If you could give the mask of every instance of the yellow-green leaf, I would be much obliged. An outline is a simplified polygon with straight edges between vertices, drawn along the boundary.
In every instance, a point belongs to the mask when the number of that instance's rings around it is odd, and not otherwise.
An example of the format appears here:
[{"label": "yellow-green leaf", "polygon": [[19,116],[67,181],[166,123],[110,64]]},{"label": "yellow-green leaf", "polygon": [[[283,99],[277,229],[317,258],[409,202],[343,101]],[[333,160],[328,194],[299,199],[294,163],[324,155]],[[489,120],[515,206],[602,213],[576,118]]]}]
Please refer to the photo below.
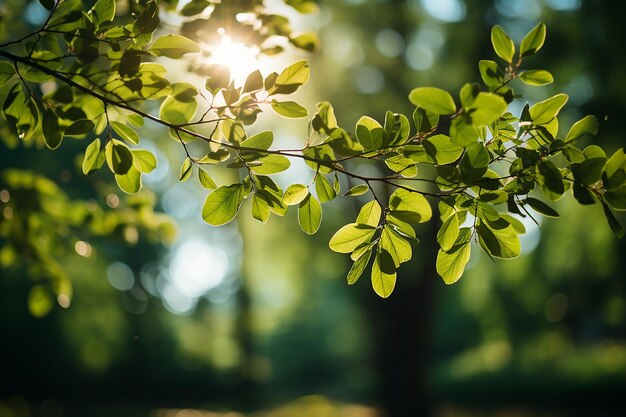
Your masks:
[{"label": "yellow-green leaf", "polygon": [[470,258],[471,246],[470,247],[471,232],[471,228],[461,228],[455,243],[448,251],[439,250],[436,262],[436,267],[437,273],[441,276],[445,283],[449,285],[455,283],[462,275],[466,265]]},{"label": "yellow-green leaf", "polygon": [[412,90],[409,95],[409,100],[415,105],[437,114],[444,115],[456,113],[456,105],[451,95],[447,91],[433,87],[421,87]]},{"label": "yellow-green leaf", "polygon": [[283,197],[283,202],[288,205],[293,205],[298,204],[308,196],[309,192],[308,188],[304,185],[300,184],[291,184],[285,191]]},{"label": "yellow-green leaf", "polygon": [[151,53],[157,56],[164,56],[175,59],[179,58],[188,53],[200,52],[201,50],[197,43],[183,36],[176,34],[170,34],[158,38],[153,44],[150,49]]},{"label": "yellow-green leaf", "polygon": [[374,234],[376,229],[374,226],[367,225],[363,224],[351,223],[344,226],[337,231],[330,240],[329,245],[330,249],[339,253],[349,253],[356,249],[357,246],[370,241]]},{"label": "yellow-green leaf", "polygon": [[394,290],[396,281],[396,273],[393,260],[389,254],[385,251],[381,250],[375,256],[371,272],[371,280],[373,288],[377,295],[383,298],[388,298]]},{"label": "yellow-green leaf", "polygon": [[202,216],[204,221],[212,225],[217,226],[225,224],[231,221],[237,214],[246,194],[244,186],[238,183],[226,186],[222,186],[213,191],[206,199],[202,211]]},{"label": "yellow-green leaf", "polygon": [[310,235],[315,234],[320,227],[322,216],[322,207],[315,197],[309,194],[299,203],[298,212],[298,221],[301,228],[304,232]]}]

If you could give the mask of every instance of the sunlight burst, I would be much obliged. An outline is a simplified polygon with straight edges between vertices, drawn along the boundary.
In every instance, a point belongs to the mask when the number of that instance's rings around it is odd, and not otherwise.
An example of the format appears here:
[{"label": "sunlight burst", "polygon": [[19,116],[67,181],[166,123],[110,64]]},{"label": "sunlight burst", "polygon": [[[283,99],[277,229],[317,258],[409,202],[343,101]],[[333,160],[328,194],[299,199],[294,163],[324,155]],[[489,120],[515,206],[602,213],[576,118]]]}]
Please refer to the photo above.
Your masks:
[{"label": "sunlight burst", "polygon": [[224,65],[230,68],[231,75],[234,79],[236,84],[240,84],[244,82],[247,76],[252,72],[260,68],[260,63],[257,58],[258,52],[258,48],[250,47],[232,40],[227,34],[222,34],[219,45],[205,45],[205,48],[212,53],[207,59],[207,63]]}]

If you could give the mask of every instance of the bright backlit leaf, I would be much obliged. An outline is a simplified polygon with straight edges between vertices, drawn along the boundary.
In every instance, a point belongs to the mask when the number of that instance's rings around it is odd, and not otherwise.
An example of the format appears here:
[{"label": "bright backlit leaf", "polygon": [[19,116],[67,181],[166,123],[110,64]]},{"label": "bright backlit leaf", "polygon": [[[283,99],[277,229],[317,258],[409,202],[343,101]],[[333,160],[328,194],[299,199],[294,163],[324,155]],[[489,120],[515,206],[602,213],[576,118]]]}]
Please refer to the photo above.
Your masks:
[{"label": "bright backlit leaf", "polygon": [[503,29],[498,25],[497,25],[492,28],[491,35],[491,41],[494,49],[497,55],[509,63],[512,63],[515,52],[515,47],[513,42]]},{"label": "bright backlit leaf", "polygon": [[210,190],[216,189],[217,185],[207,172],[201,168],[198,168],[198,177],[199,181],[204,188]]},{"label": "bright backlit leaf", "polygon": [[197,43],[183,36],[176,34],[170,34],[161,37],[156,40],[150,48],[150,52],[157,56],[164,56],[170,58],[177,59],[188,53],[200,52],[201,50]]},{"label": "bright backlit leaf", "polygon": [[356,249],[361,244],[369,242],[373,236],[376,229],[374,226],[363,224],[351,223],[344,226],[335,233],[330,240],[329,245],[330,249],[339,253],[349,253]]},{"label": "bright backlit leaf", "polygon": [[112,121],[110,124],[114,131],[123,139],[131,143],[135,144],[139,144],[139,137],[136,131],[133,129],[120,122]]},{"label": "bright backlit leaf", "polygon": [[293,205],[298,204],[308,196],[309,192],[308,188],[304,185],[300,184],[292,184],[285,190],[283,198],[283,202],[288,205]]},{"label": "bright backlit leaf", "polygon": [[383,250],[376,253],[371,272],[371,278],[372,286],[377,295],[383,298],[388,298],[394,290],[396,281],[396,272],[394,262],[390,254]]},{"label": "bright backlit leaf", "polygon": [[151,172],[156,168],[157,164],[156,158],[152,152],[146,150],[138,149],[136,150],[131,150],[133,157],[133,166],[139,171],[143,173],[147,173]]},{"label": "bright backlit leaf", "polygon": [[546,124],[556,117],[563,106],[565,105],[568,100],[568,95],[561,93],[537,103],[530,107],[529,112],[532,122],[537,125],[541,125]]},{"label": "bright backlit leaf", "polygon": [[519,77],[521,81],[522,81],[526,84],[534,86],[541,86],[553,83],[553,77],[551,73],[545,70],[528,70],[521,73]]},{"label": "bright backlit leaf", "polygon": [[403,221],[420,223],[427,222],[432,216],[432,209],[425,197],[416,191],[409,191],[405,189],[398,189],[393,192],[389,199],[389,208],[394,216]]},{"label": "bright backlit leaf", "polygon": [[300,60],[293,64],[288,67],[281,72],[275,80],[274,84],[278,86],[283,85],[300,85],[305,84],[308,80],[310,76],[310,68],[308,63],[304,60]]},{"label": "bright backlit leaf", "polygon": [[209,224],[216,226],[222,225],[227,223],[234,219],[237,214],[246,195],[245,188],[242,184],[239,183],[226,186],[222,186],[216,189],[208,195],[203,206],[202,213],[203,220]]},{"label": "bright backlit leaf", "polygon": [[409,95],[409,99],[413,104],[431,112],[442,115],[452,114],[456,112],[456,106],[452,97],[447,91],[433,87],[421,87],[412,90]]},{"label": "bright backlit leaf", "polygon": [[442,251],[447,251],[451,249],[454,244],[457,240],[459,233],[459,223],[457,214],[452,214],[444,221],[437,234],[437,240],[440,246]]},{"label": "bright backlit leaf", "polygon": [[492,256],[498,258],[507,259],[514,258],[520,255],[521,251],[521,247],[519,239],[513,227],[505,219],[501,219],[495,222],[480,222],[476,227],[481,247],[485,250]]},{"label": "bright backlit leaf", "polygon": [[382,209],[380,205],[375,199],[363,205],[356,219],[356,223],[360,224],[364,224],[372,226],[376,226],[379,224],[382,213]]},{"label": "bright backlit leaf", "polygon": [[470,258],[471,246],[470,247],[471,232],[471,228],[462,228],[453,246],[447,251],[440,249],[437,256],[436,267],[437,273],[441,276],[445,283],[449,285],[455,283],[462,275],[466,265]]},{"label": "bright backlit leaf", "polygon": [[276,100],[272,100],[271,105],[275,112],[285,117],[290,118],[300,118],[308,116],[308,112],[306,108],[297,103],[293,101],[286,101],[280,102]]},{"label": "bright backlit leaf", "polygon": [[545,40],[546,34],[546,28],[545,23],[541,22],[530,31],[523,39],[520,46],[520,56],[523,57],[531,55],[537,52],[543,45]]},{"label": "bright backlit leaf", "polygon": [[367,266],[371,257],[371,249],[370,249],[357,259],[354,262],[352,266],[347,275],[347,281],[348,285],[352,285],[357,282]]},{"label": "bright backlit leaf", "polygon": [[310,235],[315,234],[321,225],[322,213],[322,207],[316,198],[309,193],[299,204],[298,211],[298,221],[301,228],[304,232]]}]

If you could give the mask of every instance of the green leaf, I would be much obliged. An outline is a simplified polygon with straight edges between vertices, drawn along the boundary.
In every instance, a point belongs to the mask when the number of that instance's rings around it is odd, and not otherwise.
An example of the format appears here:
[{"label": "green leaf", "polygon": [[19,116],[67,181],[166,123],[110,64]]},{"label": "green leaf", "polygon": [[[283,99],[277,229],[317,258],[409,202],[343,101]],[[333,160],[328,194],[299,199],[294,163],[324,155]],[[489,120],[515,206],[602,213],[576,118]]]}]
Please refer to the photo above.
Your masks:
[{"label": "green leaf", "polygon": [[216,183],[214,181],[209,175],[206,171],[201,168],[198,168],[198,177],[199,181],[204,188],[210,190],[216,189],[217,187]]},{"label": "green leaf", "polygon": [[53,110],[46,107],[43,112],[42,117],[42,130],[46,146],[51,149],[57,149],[60,145],[63,138],[63,131],[59,124],[59,117]]},{"label": "green leaf", "polygon": [[316,198],[309,193],[299,204],[298,211],[298,221],[301,228],[304,232],[310,235],[315,234],[318,230],[321,224],[322,214],[322,207]]},{"label": "green leaf", "polygon": [[565,94],[561,93],[537,103],[530,107],[529,111],[532,122],[536,125],[543,125],[548,123],[557,116],[562,107],[565,105],[569,97]]},{"label": "green leaf", "polygon": [[431,112],[442,115],[452,114],[456,112],[456,106],[452,97],[447,91],[433,87],[421,87],[412,90],[409,95],[409,99],[413,104]]},{"label": "green leaf", "polygon": [[216,152],[210,152],[206,155],[200,159],[195,162],[202,164],[218,164],[227,160],[230,158],[230,153],[224,149],[220,149]]},{"label": "green leaf", "polygon": [[327,179],[321,173],[317,173],[315,177],[315,187],[318,199],[319,199],[320,203],[324,203],[332,200],[336,197],[336,193],[333,187]]},{"label": "green leaf", "polygon": [[372,250],[378,243],[377,239],[372,242],[364,243],[360,245],[350,254],[350,258],[354,261],[355,261],[367,253],[372,251]]},{"label": "green leaf", "polygon": [[423,133],[428,132],[434,129],[438,124],[439,120],[439,115],[435,113],[427,111],[417,106],[412,115],[412,117],[418,133]]},{"label": "green leaf", "polygon": [[139,137],[136,131],[122,123],[117,121],[111,121],[110,124],[114,131],[123,139],[134,144],[139,144]]},{"label": "green leaf", "polygon": [[527,197],[524,201],[532,208],[537,212],[547,217],[551,217],[556,218],[560,217],[559,213],[554,209],[542,201],[531,197]]},{"label": "green leaf", "polygon": [[364,254],[354,261],[354,263],[351,268],[347,275],[347,281],[348,285],[352,285],[357,282],[367,266],[371,257],[371,248],[367,251]]},{"label": "green leaf", "polygon": [[243,88],[242,92],[244,93],[262,90],[264,85],[263,82],[263,77],[260,71],[256,70],[248,75]]},{"label": "green leaf", "polygon": [[182,125],[190,122],[195,114],[198,104],[196,97],[198,93],[196,88],[192,85],[188,83],[175,83],[171,85],[172,89],[172,94],[163,101],[160,108],[160,118],[165,121],[177,125]]},{"label": "green leaf", "polygon": [[492,28],[491,35],[491,41],[494,49],[497,55],[509,63],[512,63],[515,52],[515,48],[514,44],[512,40],[500,26],[497,25]]},{"label": "green leaf", "polygon": [[493,91],[501,86],[504,82],[504,75],[498,65],[495,61],[487,60],[480,60],[479,63],[479,69],[483,82]]},{"label": "green leaf", "polygon": [[131,150],[133,157],[133,166],[139,171],[143,173],[147,173],[151,172],[156,168],[157,164],[156,158],[153,153],[147,150],[138,149],[136,150]]},{"label": "green leaf", "polygon": [[115,0],[98,0],[93,7],[91,11],[96,18],[97,25],[99,30],[106,29],[110,24],[113,20],[115,16],[116,6]]},{"label": "green leaf", "polygon": [[364,224],[350,223],[339,229],[332,237],[329,242],[330,249],[339,253],[349,253],[355,250],[361,244],[370,242],[376,230],[376,227]]},{"label": "green leaf", "polygon": [[530,31],[524,38],[521,43],[520,48],[520,57],[525,57],[533,54],[537,52],[543,45],[545,40],[546,34],[546,28],[545,23],[541,22]]},{"label": "green leaf", "polygon": [[140,191],[142,187],[141,176],[141,172],[132,165],[129,170],[124,174],[115,174],[115,178],[116,182],[121,190],[128,194],[134,194]]},{"label": "green leaf", "polygon": [[614,190],[608,191],[604,194],[604,201],[610,205],[614,209],[620,211],[626,211],[626,185],[622,185],[622,186]]},{"label": "green leaf", "polygon": [[28,297],[28,308],[32,316],[36,318],[41,318],[45,316],[49,313],[53,306],[53,298],[51,292],[42,285],[38,285],[33,286],[29,292]]},{"label": "green leaf", "polygon": [[401,264],[411,259],[412,255],[412,249],[409,242],[391,227],[385,226],[382,231],[379,244],[380,248],[389,253],[394,263],[396,268]]},{"label": "green leaf", "polygon": [[472,125],[472,121],[470,115],[463,115],[454,119],[453,118],[450,129],[451,142],[459,146],[466,147],[475,144],[479,136],[477,129]]},{"label": "green leaf", "polygon": [[151,46],[150,51],[153,55],[160,56],[164,56],[170,58],[177,59],[188,53],[193,53],[200,52],[201,50],[197,43],[183,36],[176,34],[170,34],[158,38]]},{"label": "green leaf", "polygon": [[116,174],[122,175],[127,173],[132,166],[133,160],[133,156],[129,148],[122,142],[113,138],[105,145],[105,153],[106,161],[111,171]]},{"label": "green leaf", "polygon": [[246,194],[244,185],[238,183],[226,186],[222,186],[216,189],[208,195],[203,206],[202,213],[203,220],[209,224],[216,226],[222,225],[228,223],[237,215]]},{"label": "green leaf", "polygon": [[297,103],[293,101],[286,101],[280,102],[276,100],[272,100],[271,105],[275,112],[285,117],[290,118],[300,118],[308,116],[308,112],[306,108]]},{"label": "green leaf", "polygon": [[269,205],[265,197],[261,194],[255,193],[252,199],[252,205],[251,210],[253,218],[257,219],[263,223],[266,223],[270,216],[270,210]]},{"label": "green leaf", "polygon": [[573,175],[576,181],[588,186],[593,185],[601,179],[602,171],[607,161],[606,153],[597,145],[590,145],[584,149],[583,154],[585,160],[580,163],[572,163],[570,167]]},{"label": "green leaf", "polygon": [[553,77],[551,73],[545,70],[528,70],[523,72],[519,76],[520,80],[529,85],[536,86],[541,86],[553,83]]},{"label": "green leaf", "polygon": [[554,201],[558,200],[562,196],[565,191],[565,187],[563,182],[563,178],[558,168],[551,161],[547,160],[539,163],[537,166],[537,179],[547,197]]},{"label": "green leaf", "polygon": [[316,34],[311,32],[307,32],[301,34],[294,37],[290,37],[289,40],[291,44],[300,49],[310,52],[315,52],[319,47],[319,40]]},{"label": "green leaf", "polygon": [[247,135],[245,130],[241,122],[230,119],[222,120],[221,127],[221,131],[223,136],[227,141],[232,143],[239,144],[247,139]]},{"label": "green leaf", "polygon": [[457,214],[453,214],[444,221],[437,234],[437,240],[440,246],[443,251],[447,251],[451,249],[456,241],[458,237],[459,233],[459,223]]},{"label": "green leaf", "polygon": [[389,207],[393,215],[403,221],[420,223],[427,222],[432,216],[432,210],[429,203],[424,196],[415,191],[413,192],[403,189],[398,189],[389,197]]},{"label": "green leaf", "polygon": [[241,147],[244,148],[260,149],[265,150],[269,149],[273,142],[273,131],[264,131],[250,137],[242,142],[241,143]]},{"label": "green leaf", "polygon": [[91,132],[95,129],[95,125],[91,120],[85,119],[79,119],[74,122],[69,126],[65,129],[65,136],[69,136],[80,137],[86,134]]},{"label": "green leaf", "polygon": [[507,109],[507,104],[503,98],[496,94],[481,92],[474,98],[474,100],[471,105],[467,110],[471,118],[473,126],[479,128],[487,125],[498,119]]},{"label": "green leaf", "polygon": [[439,250],[436,263],[436,267],[437,273],[441,276],[445,283],[449,285],[455,283],[462,275],[466,265],[470,258],[471,250],[470,242],[471,238],[471,228],[461,228],[458,236],[453,246],[447,251]]},{"label": "green leaf", "polygon": [[369,191],[369,187],[367,185],[363,184],[359,184],[351,188],[342,195],[347,196],[356,196],[364,194],[368,192]]},{"label": "green leaf", "polygon": [[384,160],[388,168],[395,172],[400,174],[404,177],[414,177],[418,173],[415,163],[412,159],[407,158],[402,155],[395,155]]},{"label": "green leaf", "polygon": [[82,170],[85,175],[89,174],[100,168],[104,162],[105,157],[103,152],[101,152],[101,146],[100,139],[96,138],[93,142],[88,145],[86,149],[82,165]]},{"label": "green leaf", "polygon": [[393,260],[387,251],[381,250],[375,256],[371,272],[371,279],[373,288],[377,295],[383,298],[389,297],[395,288],[396,278],[396,273]]},{"label": "green leaf", "polygon": [[422,141],[422,144],[427,154],[433,162],[439,165],[445,165],[456,161],[462,155],[464,148],[453,143],[449,137],[443,134],[439,134],[430,137]]},{"label": "green leaf", "polygon": [[367,116],[362,116],[358,121],[356,125],[355,132],[357,139],[366,150],[375,149],[382,147],[384,130],[380,123],[373,119]]},{"label": "green leaf", "polygon": [[300,60],[293,64],[288,67],[281,72],[276,79],[274,83],[277,86],[286,86],[293,85],[298,86],[304,84],[308,81],[310,74],[310,69],[309,65],[306,60]]},{"label": "green leaf", "polygon": [[190,176],[192,172],[193,164],[193,163],[190,157],[187,157],[181,166],[179,176],[179,181],[181,182],[185,182]]},{"label": "green leaf", "polygon": [[481,178],[486,173],[490,161],[490,157],[489,153],[483,144],[477,142],[467,148],[465,154],[460,163],[461,174],[464,176],[466,181],[472,181]]},{"label": "green leaf", "polygon": [[283,202],[288,205],[293,205],[298,204],[308,196],[309,192],[308,188],[304,185],[300,184],[291,184],[285,191],[283,197]]},{"label": "green leaf", "polygon": [[617,219],[606,203],[602,202],[603,210],[608,223],[611,229],[619,238],[623,238],[625,234],[624,228]]},{"label": "green leaf", "polygon": [[476,227],[481,247],[492,256],[498,258],[507,259],[514,258],[520,255],[521,251],[521,247],[519,239],[513,227],[503,218],[495,222],[480,222]]},{"label": "green leaf", "polygon": [[264,157],[258,159],[258,162],[261,162],[261,165],[251,166],[250,170],[256,174],[269,175],[282,172],[286,170],[290,167],[290,163],[289,159],[282,155],[275,154],[271,154]]},{"label": "green leaf", "polygon": [[609,191],[617,190],[625,185],[626,177],[626,156],[623,149],[619,148],[607,161],[602,171],[603,186]]},{"label": "green leaf", "polygon": [[499,216],[511,224],[517,234],[522,234],[526,233],[526,229],[523,223],[515,217],[506,213],[499,213]]},{"label": "green leaf", "polygon": [[567,142],[571,141],[585,134],[589,134],[596,135],[598,132],[598,121],[596,117],[592,115],[588,115],[583,118],[575,123],[574,124],[569,131],[564,141]]},{"label": "green leaf", "polygon": [[382,213],[382,209],[380,205],[376,200],[372,200],[364,205],[361,209],[356,219],[356,223],[360,224],[364,224],[372,226],[378,226]]},{"label": "green leaf", "polygon": [[188,3],[180,10],[180,14],[187,17],[196,15],[201,13],[212,4],[207,0],[193,0]]},{"label": "green leaf", "polygon": [[16,73],[15,68],[12,64],[7,61],[0,61],[0,87],[4,86]]}]

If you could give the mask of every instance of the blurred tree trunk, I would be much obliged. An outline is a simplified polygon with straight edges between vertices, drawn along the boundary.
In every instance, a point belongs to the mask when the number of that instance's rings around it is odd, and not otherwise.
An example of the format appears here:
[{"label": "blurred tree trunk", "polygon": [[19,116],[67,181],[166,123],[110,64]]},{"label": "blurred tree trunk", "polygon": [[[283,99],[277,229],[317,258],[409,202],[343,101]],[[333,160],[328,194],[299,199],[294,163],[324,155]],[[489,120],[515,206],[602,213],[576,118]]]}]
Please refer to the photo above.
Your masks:
[{"label": "blurred tree trunk", "polygon": [[388,417],[420,416],[426,417],[432,414],[432,395],[429,385],[428,377],[431,340],[430,324],[433,318],[433,303],[435,283],[436,231],[435,222],[430,222],[421,237],[421,244],[414,250],[417,261],[411,262],[400,270],[395,291],[386,301],[373,296],[367,310],[371,316],[372,334],[375,345],[375,364],[379,381],[380,396],[379,400]]},{"label": "blurred tree trunk", "polygon": [[[386,300],[370,297],[371,302],[368,309],[371,319],[374,342],[376,345],[375,356],[381,404],[388,417],[429,417],[432,413],[433,400],[428,378],[431,339],[430,324],[433,318],[433,303],[436,274],[435,261],[438,246],[436,242],[437,221],[431,221],[417,231],[421,242],[418,246],[413,245],[414,259],[399,269],[396,288],[392,295]],[[392,0],[385,11],[393,14],[390,27],[408,41],[419,24],[409,12],[406,0]],[[400,75],[395,68],[396,73],[386,74],[386,89],[394,91],[396,96],[404,98],[410,88],[403,82],[407,79]],[[399,56],[399,63],[398,67],[408,71]],[[437,217],[436,204],[433,206],[433,220]]]}]

